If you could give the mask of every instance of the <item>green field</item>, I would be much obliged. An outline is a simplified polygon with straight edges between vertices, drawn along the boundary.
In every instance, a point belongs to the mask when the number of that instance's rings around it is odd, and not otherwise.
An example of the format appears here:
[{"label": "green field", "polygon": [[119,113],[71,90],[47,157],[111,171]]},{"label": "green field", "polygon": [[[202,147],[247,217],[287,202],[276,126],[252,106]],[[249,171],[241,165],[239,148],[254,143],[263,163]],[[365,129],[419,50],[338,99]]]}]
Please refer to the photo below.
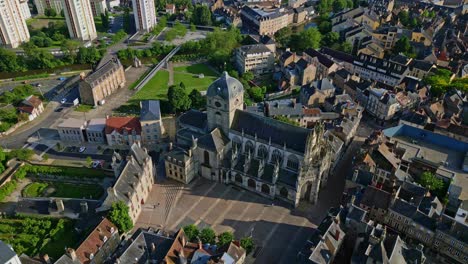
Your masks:
[{"label": "green field", "polygon": [[5,219],[7,218],[0,219],[0,239],[6,243],[12,245],[18,256],[24,253],[30,256],[41,255],[47,253],[51,258],[58,259],[64,252],[65,246],[70,247],[75,247],[80,238],[74,229],[73,220],[67,219],[60,219],[33,217],[14,217],[16,218]]},{"label": "green field", "polygon": [[165,99],[167,94],[168,85],[169,77],[169,73],[165,70],[159,70],[155,75],[146,85],[131,98],[132,101],[136,100],[137,101],[143,100],[158,99]]},{"label": "green field", "polygon": [[75,111],[80,112],[88,112],[93,109],[93,106],[89,105],[84,105],[82,104],[78,106],[75,109]]},{"label": "green field", "polygon": [[[174,83],[177,84],[183,82],[188,91],[195,89],[201,91],[205,91],[208,87],[218,76],[212,69],[205,64],[194,64],[194,65],[175,67],[174,70]],[[204,78],[199,78],[199,74],[204,74]]]},{"label": "green field", "polygon": [[35,182],[28,185],[23,189],[22,193],[24,197],[51,197],[74,198],[82,198],[99,199],[103,193],[103,189],[99,185],[83,184],[78,184],[43,182]]}]

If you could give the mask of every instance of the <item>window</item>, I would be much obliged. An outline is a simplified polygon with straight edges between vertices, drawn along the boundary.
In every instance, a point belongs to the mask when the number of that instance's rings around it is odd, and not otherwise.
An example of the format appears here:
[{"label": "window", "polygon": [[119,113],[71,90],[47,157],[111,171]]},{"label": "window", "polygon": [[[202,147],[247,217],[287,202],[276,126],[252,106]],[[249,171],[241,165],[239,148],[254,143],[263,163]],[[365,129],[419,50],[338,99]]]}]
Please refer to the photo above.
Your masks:
[{"label": "window", "polygon": [[292,170],[297,171],[299,167],[299,161],[297,157],[294,155],[292,154],[288,156],[287,164],[287,168],[288,168]]},{"label": "window", "polygon": [[204,153],[204,164],[209,166],[210,164],[209,152],[205,150]]},{"label": "window", "polygon": [[254,143],[253,145],[252,141],[247,141],[245,144],[245,145],[244,149],[245,153],[249,153],[253,154],[255,150]]},{"label": "window", "polygon": [[275,164],[275,163],[279,163],[281,166],[282,160],[283,162],[283,157],[281,152],[279,150],[275,149],[272,154],[271,161],[271,162]]},{"label": "window", "polygon": [[268,151],[265,145],[261,145],[258,147],[257,156],[258,158],[266,160],[268,156]]}]

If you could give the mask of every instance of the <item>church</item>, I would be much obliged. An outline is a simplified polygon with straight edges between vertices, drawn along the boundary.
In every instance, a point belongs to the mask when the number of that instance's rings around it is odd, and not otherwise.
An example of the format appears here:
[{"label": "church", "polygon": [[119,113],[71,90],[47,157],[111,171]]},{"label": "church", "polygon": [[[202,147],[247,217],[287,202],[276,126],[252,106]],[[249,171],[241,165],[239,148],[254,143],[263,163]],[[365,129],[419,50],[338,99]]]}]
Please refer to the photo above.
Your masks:
[{"label": "church", "polygon": [[236,79],[224,72],[221,77],[213,82],[207,90],[207,101],[206,112],[190,110],[181,115],[177,120],[176,147],[171,147],[165,159],[166,175],[171,178],[187,183],[196,177],[200,176],[210,180],[235,185],[260,194],[271,199],[279,199],[297,206],[301,200],[316,204],[320,188],[326,185],[328,175],[332,166],[334,155],[332,142],[338,140],[330,133],[326,133],[324,127],[319,123],[312,130],[295,126],[270,118],[244,111],[244,92],[243,85]]}]

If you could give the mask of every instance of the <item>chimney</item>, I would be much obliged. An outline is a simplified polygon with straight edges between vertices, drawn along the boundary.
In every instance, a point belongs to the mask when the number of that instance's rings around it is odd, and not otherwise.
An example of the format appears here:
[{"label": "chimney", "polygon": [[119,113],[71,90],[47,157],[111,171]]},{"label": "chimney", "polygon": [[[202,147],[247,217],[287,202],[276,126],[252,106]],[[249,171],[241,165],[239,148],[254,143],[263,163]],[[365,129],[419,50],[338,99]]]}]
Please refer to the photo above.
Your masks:
[{"label": "chimney", "polygon": [[67,248],[67,255],[74,261],[76,261],[77,260],[77,256],[75,250],[71,248]]},{"label": "chimney", "polygon": [[88,213],[88,205],[86,201],[81,201],[83,202],[80,202],[81,213]]},{"label": "chimney", "polygon": [[45,263],[50,264],[52,263],[48,255],[49,254],[44,254],[42,258]]},{"label": "chimney", "polygon": [[172,151],[173,147],[173,143],[171,142],[169,142],[169,151]]},{"label": "chimney", "polygon": [[153,243],[151,243],[151,251],[154,252],[156,251],[156,245]]},{"label": "chimney", "polygon": [[188,156],[191,157],[192,157],[192,149],[188,149]]},{"label": "chimney", "polygon": [[65,208],[64,207],[63,201],[60,199],[56,199],[55,201],[56,203],[58,213],[59,212],[63,212]]}]

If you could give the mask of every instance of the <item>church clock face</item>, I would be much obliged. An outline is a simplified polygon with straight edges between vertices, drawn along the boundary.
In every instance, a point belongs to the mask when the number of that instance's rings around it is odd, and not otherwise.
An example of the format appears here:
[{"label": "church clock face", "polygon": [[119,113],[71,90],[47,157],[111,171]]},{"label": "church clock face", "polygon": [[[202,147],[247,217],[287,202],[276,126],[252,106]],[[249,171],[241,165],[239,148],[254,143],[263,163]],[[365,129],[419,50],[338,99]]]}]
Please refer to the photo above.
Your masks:
[{"label": "church clock face", "polygon": [[217,101],[216,100],[215,105],[218,109],[219,108],[221,107],[221,103]]}]

